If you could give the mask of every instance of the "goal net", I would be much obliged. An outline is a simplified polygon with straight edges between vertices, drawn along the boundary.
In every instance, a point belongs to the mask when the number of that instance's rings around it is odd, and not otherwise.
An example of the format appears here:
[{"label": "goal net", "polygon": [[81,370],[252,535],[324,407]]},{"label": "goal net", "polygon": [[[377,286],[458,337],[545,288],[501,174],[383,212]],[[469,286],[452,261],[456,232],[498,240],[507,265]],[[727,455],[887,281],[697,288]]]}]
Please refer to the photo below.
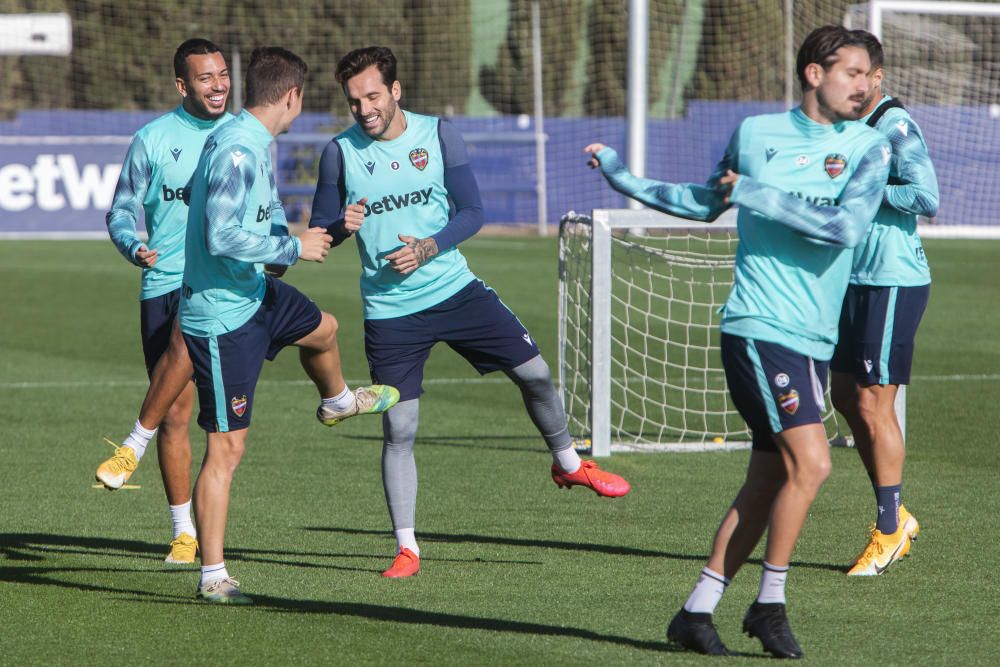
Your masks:
[{"label": "goal net", "polygon": [[996,218],[991,211],[1000,204],[997,157],[1000,153],[1000,4],[993,2],[934,2],[905,0],[875,0],[866,4],[849,5],[841,21],[848,27],[866,29],[881,37],[885,51],[885,78],[882,89],[902,101],[923,131],[938,177],[941,205],[933,227],[923,226],[920,233],[971,236],[987,235],[996,231]]},{"label": "goal net", "polygon": [[[578,446],[591,449],[595,455],[606,455],[613,450],[656,451],[695,451],[748,448],[751,434],[729,399],[719,351],[719,313],[732,283],[737,239],[734,210],[710,224],[697,223],[649,211],[595,210],[592,217],[570,213],[561,220],[559,239],[559,379],[571,431]],[[838,424],[827,399],[826,428],[832,441],[838,438]]]}]

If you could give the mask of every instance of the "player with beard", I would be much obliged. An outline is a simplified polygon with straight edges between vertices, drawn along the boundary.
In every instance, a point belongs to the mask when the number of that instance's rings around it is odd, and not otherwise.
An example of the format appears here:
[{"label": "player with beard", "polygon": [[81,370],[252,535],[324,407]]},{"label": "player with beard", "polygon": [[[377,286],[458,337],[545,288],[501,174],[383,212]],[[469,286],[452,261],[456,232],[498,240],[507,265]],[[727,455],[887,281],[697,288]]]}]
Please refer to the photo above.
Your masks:
[{"label": "player with beard", "polygon": [[[173,524],[173,537],[166,558],[167,563],[194,563],[197,547],[197,533],[191,518],[191,447],[188,433],[195,388],[191,380],[192,368],[178,330],[174,332],[185,259],[185,235],[189,208],[184,204],[185,191],[208,135],[233,117],[225,111],[230,87],[230,72],[220,49],[207,39],[193,38],[181,43],[174,55],[175,86],[183,102],[170,112],[148,123],[135,134],[124,161],[107,222],[110,237],[121,254],[129,261],[142,269],[140,304],[141,337],[146,367],[153,383],[146,401],[160,400],[159,418],[143,420],[142,413],[122,445],[97,469],[96,478],[109,489],[119,489],[131,475],[158,429],[157,454]],[[156,391],[156,377],[175,373],[179,392]],[[140,210],[144,212],[148,241],[142,241],[136,233]]]},{"label": "player with beard", "polygon": [[725,589],[767,530],[759,595],[744,617],[743,629],[777,657],[800,658],[803,654],[791,631],[786,614],[785,583],[793,550],[811,505],[830,470],[830,453],[822,418],[827,367],[837,339],[839,313],[852,268],[852,248],[862,241],[880,203],[888,174],[891,149],[884,137],[857,121],[868,90],[869,57],[864,41],[840,26],[825,26],[810,33],[797,54],[797,72],[804,95],[800,106],[788,112],[746,118],[738,127],[707,185],[665,183],[630,175],[613,149],[594,143],[584,149],[615,189],[663,212],[710,222],[733,204],[740,206],[734,281],[721,320],[721,352],[730,395],[754,435],[746,479],[716,532],[711,555],[690,597],[668,625],[667,638],[693,651],[716,655],[729,654],[711,620]]},{"label": "player with beard", "polygon": [[899,385],[909,384],[916,331],[929,299],[931,276],[917,228],[917,216],[934,217],[939,201],[937,178],[921,131],[900,101],[882,92],[884,51],[877,37],[860,29],[854,32],[866,41],[872,66],[869,76],[871,93],[865,101],[862,121],[882,133],[892,143],[893,159],[881,206],[863,242],[854,249],[854,267],[841,314],[839,341],[831,363],[831,395],[834,405],[846,417],[875,494],[876,521],[866,546],[847,572],[852,576],[876,576],[907,554],[920,529],[916,518],[902,505],[902,486],[905,449],[903,434],[894,409]]},{"label": "player with beard", "polygon": [[[550,372],[531,335],[495,292],[472,273],[457,246],[480,230],[483,220],[481,199],[461,135],[450,122],[401,109],[402,86],[396,75],[396,58],[388,48],[372,46],[351,51],[338,63],[336,74],[357,124],[330,141],[322,156],[311,225],[326,228],[337,244],[354,235],[362,262],[361,289],[364,309],[366,350],[373,381],[393,385],[400,390],[400,402],[384,415],[382,471],[384,489],[397,544],[396,559],[382,575],[391,578],[410,577],[420,571],[420,551],[415,535],[417,473],[413,450],[417,431],[424,365],[435,343],[444,341],[483,374],[502,370],[518,387],[530,416],[552,454],[551,477],[560,487],[584,486],[607,498],[628,494],[629,482],[598,467],[594,461],[582,461],[572,444],[563,407],[552,382]],[[505,470],[499,470],[496,482],[510,484]]]}]

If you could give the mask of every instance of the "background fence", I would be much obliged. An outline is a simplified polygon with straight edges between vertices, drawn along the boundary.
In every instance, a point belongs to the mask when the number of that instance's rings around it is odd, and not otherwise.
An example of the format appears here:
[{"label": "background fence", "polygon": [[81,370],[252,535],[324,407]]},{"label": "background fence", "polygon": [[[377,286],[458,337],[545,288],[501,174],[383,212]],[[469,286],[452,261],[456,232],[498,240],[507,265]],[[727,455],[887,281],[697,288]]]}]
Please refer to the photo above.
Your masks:
[{"label": "background fence", "polygon": [[[352,48],[373,43],[388,45],[398,54],[405,109],[450,117],[469,139],[471,161],[483,191],[489,222],[534,223],[538,218],[537,117],[544,117],[546,219],[554,223],[565,210],[622,206],[624,201],[584,167],[582,147],[591,140],[626,147],[628,0],[539,0],[543,113],[536,114],[532,75],[531,0],[390,0],[374,5],[314,0],[282,4],[257,0],[236,2],[0,0],[0,46],[15,41],[3,13],[62,12],[72,20],[72,49],[68,56],[0,55],[0,232],[100,231],[129,136],[143,124],[179,102],[173,86],[172,55],[178,43],[191,36],[205,36],[221,45],[237,80],[254,45],[281,44],[302,55],[310,63],[304,114],[281,144],[277,164],[293,220],[307,217],[321,143],[353,122],[332,75],[337,60]],[[783,109],[797,90],[788,58],[810,29],[829,22],[866,26],[867,7],[838,0],[795,1],[649,0],[647,174],[664,180],[701,181],[708,175],[733,129],[745,115]],[[886,13],[883,26],[888,91],[902,98],[924,130],[941,180],[942,203],[938,224],[991,226],[1000,195],[1000,19],[977,16]]]}]

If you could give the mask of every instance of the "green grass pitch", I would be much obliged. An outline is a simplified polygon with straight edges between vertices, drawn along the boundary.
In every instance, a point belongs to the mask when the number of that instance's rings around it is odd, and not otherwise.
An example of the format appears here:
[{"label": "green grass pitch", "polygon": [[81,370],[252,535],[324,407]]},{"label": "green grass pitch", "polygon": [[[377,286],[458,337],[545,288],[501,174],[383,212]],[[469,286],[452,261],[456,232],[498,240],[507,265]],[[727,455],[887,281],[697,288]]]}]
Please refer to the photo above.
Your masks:
[{"label": "green grass pitch", "polygon": [[[501,376],[482,379],[446,346],[436,350],[429,364],[416,451],[420,475],[418,522],[424,571],[412,580],[388,581],[378,577],[395,550],[380,485],[380,421],[359,418],[330,430],[313,420],[316,398],[291,351],[264,368],[245,460],[235,476],[226,563],[257,603],[253,608],[218,608],[195,602],[196,570],[163,566],[170,522],[152,450],[132,480],[141,489],[109,493],[91,488],[95,466],[112,451],[100,439],[126,435],[146,388],[138,337],[138,273],[105,242],[0,242],[0,615],[0,665],[193,664],[671,665],[703,662],[702,657],[674,651],[664,641],[664,625],[685,599],[705,559],[718,521],[742,480],[748,453],[613,456],[605,465],[631,480],[634,492],[620,500],[602,499],[583,489],[558,490],[548,477],[549,456],[525,414],[515,388]],[[847,579],[844,568],[864,543],[866,526],[873,519],[873,495],[855,451],[834,449],[834,471],[815,504],[796,551],[788,587],[792,625],[812,664],[995,664],[998,574],[997,435],[1000,430],[1000,316],[995,308],[999,274],[996,242],[933,241],[926,243],[936,282],[921,331],[908,406],[909,452],[903,498],[924,528],[911,556],[878,578]],[[552,239],[482,238],[462,246],[474,270],[496,289],[537,338],[551,366],[556,364],[556,246]],[[355,250],[341,247],[324,264],[294,267],[287,278],[338,317],[345,372],[355,382],[365,379]],[[715,615],[724,641],[749,659],[761,656],[759,643],[739,634],[740,617],[756,593],[760,566],[754,561],[737,577]],[[204,437],[192,428],[196,462],[201,460]]]}]

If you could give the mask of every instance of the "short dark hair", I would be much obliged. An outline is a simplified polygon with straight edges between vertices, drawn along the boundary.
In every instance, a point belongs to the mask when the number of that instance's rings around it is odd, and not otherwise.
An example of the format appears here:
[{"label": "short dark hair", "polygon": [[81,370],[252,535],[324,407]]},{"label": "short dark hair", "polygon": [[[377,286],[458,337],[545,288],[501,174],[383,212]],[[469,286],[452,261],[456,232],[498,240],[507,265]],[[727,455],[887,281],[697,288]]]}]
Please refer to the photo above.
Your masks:
[{"label": "short dark hair", "polygon": [[865,30],[856,29],[851,32],[865,44],[871,63],[872,71],[883,67],[884,59],[884,54],[882,45],[878,38],[873,34]]},{"label": "short dark hair", "polygon": [[183,42],[176,50],[173,61],[175,76],[186,80],[188,73],[188,64],[186,59],[190,55],[206,55],[220,52],[220,48],[215,44],[207,39],[199,38],[192,38]]},{"label": "short dark hair", "polygon": [[353,50],[340,59],[337,65],[335,73],[335,79],[342,87],[349,80],[371,66],[375,66],[381,74],[383,82],[389,88],[397,79],[397,61],[392,51],[388,47],[370,46]]},{"label": "short dark hair", "polygon": [[297,55],[281,47],[257,47],[252,52],[246,78],[246,107],[266,106],[277,103],[288,91],[294,88],[302,90],[308,70],[307,64]]},{"label": "short dark hair", "polygon": [[868,50],[867,42],[856,33],[862,31],[852,31],[838,25],[826,25],[812,31],[806,38],[799,49],[797,56],[796,72],[803,90],[807,87],[805,72],[806,67],[812,63],[819,64],[826,71],[836,62],[836,50],[845,47],[856,47]]}]

